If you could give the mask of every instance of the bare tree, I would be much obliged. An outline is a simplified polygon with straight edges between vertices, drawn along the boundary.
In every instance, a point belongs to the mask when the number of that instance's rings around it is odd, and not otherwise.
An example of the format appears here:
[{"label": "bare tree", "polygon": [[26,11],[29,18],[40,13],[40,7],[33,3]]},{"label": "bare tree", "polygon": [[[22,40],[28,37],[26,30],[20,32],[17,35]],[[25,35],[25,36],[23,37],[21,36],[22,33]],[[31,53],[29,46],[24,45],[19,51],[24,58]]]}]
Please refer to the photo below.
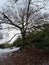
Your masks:
[{"label": "bare tree", "polygon": [[[47,3],[47,0],[45,4],[45,0],[42,1],[37,0],[36,2],[35,0],[22,0],[23,3],[23,5],[22,4],[21,2],[19,3],[19,0],[15,0],[15,3],[13,3],[13,1],[11,0],[12,2],[11,2],[12,5],[8,6],[5,10],[3,10],[2,15],[3,15],[3,17],[0,17],[0,20],[3,20],[0,22],[0,24],[5,23],[10,25],[12,25],[17,28],[21,31],[22,39],[23,39],[23,44],[25,41],[26,34],[29,29],[29,28],[31,29],[35,23],[36,21],[35,20],[37,20],[39,18],[39,14],[41,14],[41,11],[40,11],[41,9],[47,9],[45,7]],[[43,5],[42,6],[40,6],[41,5],[40,3],[43,3]],[[40,17],[40,19],[42,18]],[[39,4],[36,3],[39,3]],[[39,4],[40,4],[40,5]],[[22,7],[23,6],[23,7]]]}]

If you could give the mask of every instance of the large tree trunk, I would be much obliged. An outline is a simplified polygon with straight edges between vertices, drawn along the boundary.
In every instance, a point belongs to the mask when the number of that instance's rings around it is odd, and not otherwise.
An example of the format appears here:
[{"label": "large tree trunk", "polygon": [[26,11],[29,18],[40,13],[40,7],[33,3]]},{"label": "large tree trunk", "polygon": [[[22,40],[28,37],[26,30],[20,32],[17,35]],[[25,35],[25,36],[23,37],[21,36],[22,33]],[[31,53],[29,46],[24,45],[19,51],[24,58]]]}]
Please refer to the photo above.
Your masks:
[{"label": "large tree trunk", "polygon": [[26,39],[26,31],[21,31],[22,39],[22,47],[25,47]]}]

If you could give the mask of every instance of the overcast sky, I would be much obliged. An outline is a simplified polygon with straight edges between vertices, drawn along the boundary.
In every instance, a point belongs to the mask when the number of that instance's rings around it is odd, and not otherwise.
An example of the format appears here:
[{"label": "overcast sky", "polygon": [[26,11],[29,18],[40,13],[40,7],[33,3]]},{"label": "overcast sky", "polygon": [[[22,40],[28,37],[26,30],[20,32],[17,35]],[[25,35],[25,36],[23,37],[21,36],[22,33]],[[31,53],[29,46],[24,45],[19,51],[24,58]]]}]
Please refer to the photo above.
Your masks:
[{"label": "overcast sky", "polygon": [[7,1],[8,0],[0,0],[0,9],[4,6]]},{"label": "overcast sky", "polygon": [[[8,0],[0,0],[0,9],[4,7],[7,1]],[[49,3],[48,1],[47,8],[49,8]],[[18,1],[22,2],[22,0],[20,0]],[[23,0],[24,1],[26,0]],[[47,0],[45,0],[45,1],[46,1]]]}]

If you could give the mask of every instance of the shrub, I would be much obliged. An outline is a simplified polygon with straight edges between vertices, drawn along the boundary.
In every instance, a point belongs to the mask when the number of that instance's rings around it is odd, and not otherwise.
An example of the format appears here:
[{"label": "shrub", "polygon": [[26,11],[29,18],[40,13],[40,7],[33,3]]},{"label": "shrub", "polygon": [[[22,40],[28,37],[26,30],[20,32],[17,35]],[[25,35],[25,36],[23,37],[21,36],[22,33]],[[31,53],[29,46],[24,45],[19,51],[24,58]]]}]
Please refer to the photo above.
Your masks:
[{"label": "shrub", "polygon": [[[35,33],[32,32],[26,36],[25,43],[25,48],[28,47],[32,46],[34,44],[36,48],[44,49],[45,48],[49,48],[49,29],[46,25],[42,31],[39,31]],[[13,44],[14,46],[18,46],[23,47],[22,38],[18,38]]]},{"label": "shrub", "polygon": [[12,45],[7,43],[3,43],[5,44],[0,44],[0,48],[8,48],[12,47]]}]

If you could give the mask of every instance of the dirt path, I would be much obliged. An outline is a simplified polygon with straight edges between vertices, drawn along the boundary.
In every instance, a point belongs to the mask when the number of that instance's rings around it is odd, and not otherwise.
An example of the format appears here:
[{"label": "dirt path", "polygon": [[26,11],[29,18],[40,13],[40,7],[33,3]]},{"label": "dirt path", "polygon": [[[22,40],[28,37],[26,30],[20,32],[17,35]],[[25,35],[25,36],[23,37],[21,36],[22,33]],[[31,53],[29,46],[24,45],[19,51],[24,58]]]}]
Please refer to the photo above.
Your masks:
[{"label": "dirt path", "polygon": [[0,55],[0,65],[49,65],[49,53],[41,51],[41,50],[30,48],[32,49],[28,49],[28,50],[15,53],[13,53],[11,54],[13,55],[9,54]]}]

